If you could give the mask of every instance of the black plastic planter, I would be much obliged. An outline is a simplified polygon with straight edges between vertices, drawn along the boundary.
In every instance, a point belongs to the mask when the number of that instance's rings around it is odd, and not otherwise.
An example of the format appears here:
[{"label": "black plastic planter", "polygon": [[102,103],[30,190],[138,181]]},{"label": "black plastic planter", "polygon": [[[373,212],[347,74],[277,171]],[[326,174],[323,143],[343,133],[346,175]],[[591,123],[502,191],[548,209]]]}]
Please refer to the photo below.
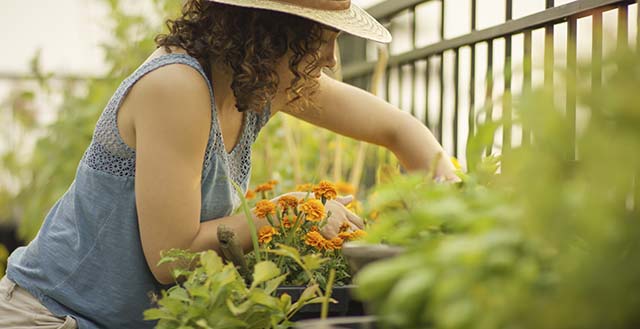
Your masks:
[{"label": "black plastic planter", "polygon": [[[351,296],[352,290],[356,287],[352,285],[348,285],[346,286],[341,286],[333,287],[331,297],[339,302],[337,303],[329,303],[328,317],[334,318],[333,317],[356,316],[364,315],[363,306],[361,302],[354,300]],[[297,321],[305,319],[319,319],[321,316],[321,304],[310,304],[303,307],[292,317],[291,321]],[[293,301],[297,300],[306,288],[303,286],[284,286],[277,288],[276,293],[279,297],[282,293],[286,293],[291,296]]]}]

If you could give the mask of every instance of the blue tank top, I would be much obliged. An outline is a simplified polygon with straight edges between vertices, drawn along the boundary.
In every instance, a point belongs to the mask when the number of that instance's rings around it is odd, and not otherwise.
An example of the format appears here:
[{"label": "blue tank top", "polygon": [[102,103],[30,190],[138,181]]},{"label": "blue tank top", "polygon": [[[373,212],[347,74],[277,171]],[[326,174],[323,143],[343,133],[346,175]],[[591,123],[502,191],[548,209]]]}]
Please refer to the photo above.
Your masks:
[{"label": "blue tank top", "polygon": [[250,147],[269,118],[270,110],[268,106],[260,113],[251,111],[245,112],[241,136],[231,152],[226,152],[217,118],[212,87],[203,69],[195,58],[188,55],[173,53],[157,57],[142,65],[121,83],[102,113],[96,125],[92,140],[79,163],[74,180],[68,189],[49,211],[36,238],[29,244],[14,251],[8,260],[7,277],[35,296],[54,314],[60,316],[71,315],[76,319],[81,329],[104,328],[152,328],[157,322],[143,320],[143,311],[152,307],[150,295],[164,288],[154,278],[145,260],[139,234],[134,188],[135,168],[135,150],[126,145],[119,134],[116,122],[116,113],[126,94],[141,77],[155,69],[170,64],[184,64],[196,69],[208,82],[211,99],[212,123],[203,163],[200,222],[230,215],[239,204],[239,200],[229,180],[231,179],[246,190],[251,170]]}]

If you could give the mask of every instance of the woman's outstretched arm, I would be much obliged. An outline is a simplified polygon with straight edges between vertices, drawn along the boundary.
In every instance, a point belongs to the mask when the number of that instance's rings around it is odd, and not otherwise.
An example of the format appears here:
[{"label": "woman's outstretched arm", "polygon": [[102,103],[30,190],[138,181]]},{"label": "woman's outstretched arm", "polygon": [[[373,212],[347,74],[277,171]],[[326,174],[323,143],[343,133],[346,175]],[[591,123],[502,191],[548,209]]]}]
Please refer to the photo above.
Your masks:
[{"label": "woman's outstretched arm", "polygon": [[450,180],[457,180],[455,169],[448,156],[429,129],[414,117],[379,98],[356,87],[335,80],[323,74],[319,79],[320,87],[314,98],[319,110],[309,109],[302,112],[284,109],[284,111],[298,118],[348,137],[382,146],[390,150],[395,154],[406,170],[411,171],[429,171],[437,158],[441,158],[435,171],[435,176]]}]

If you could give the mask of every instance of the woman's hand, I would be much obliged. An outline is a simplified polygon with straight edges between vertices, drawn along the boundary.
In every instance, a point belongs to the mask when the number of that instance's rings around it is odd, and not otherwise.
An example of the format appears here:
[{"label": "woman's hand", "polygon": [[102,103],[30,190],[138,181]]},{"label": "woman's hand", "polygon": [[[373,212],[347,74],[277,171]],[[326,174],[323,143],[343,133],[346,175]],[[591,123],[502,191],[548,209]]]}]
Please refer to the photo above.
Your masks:
[{"label": "woman's hand", "polygon": [[[345,207],[347,205],[353,201],[353,196],[349,195],[347,196],[339,196],[334,200],[327,200],[325,206],[325,210],[329,216],[324,226],[320,227],[320,233],[326,238],[330,239],[338,235],[341,225],[345,222],[349,224],[351,230],[364,229],[364,222],[362,219]],[[293,196],[301,200],[311,194],[304,192],[291,192],[278,196],[270,201],[275,202],[281,197],[285,195]]]},{"label": "woman's hand", "polygon": [[334,200],[328,200],[325,205],[325,209],[329,215],[325,225],[320,229],[320,233],[326,238],[330,239],[335,237],[339,234],[340,227],[344,222],[348,223],[352,231],[364,228],[364,222],[362,219],[345,207],[347,205],[353,201],[353,196],[338,197]]}]

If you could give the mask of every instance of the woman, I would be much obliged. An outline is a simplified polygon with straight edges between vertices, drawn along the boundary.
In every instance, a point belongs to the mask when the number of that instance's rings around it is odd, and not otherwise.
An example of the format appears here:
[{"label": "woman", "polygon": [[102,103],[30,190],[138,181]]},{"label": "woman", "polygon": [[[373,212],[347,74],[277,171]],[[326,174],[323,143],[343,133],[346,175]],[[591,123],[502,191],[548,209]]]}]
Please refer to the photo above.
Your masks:
[{"label": "woman", "polygon": [[[427,170],[443,150],[429,131],[417,120],[368,93],[331,79],[320,72],[322,68],[335,66],[334,49],[338,33],[345,32],[380,42],[389,42],[391,38],[385,28],[348,0],[187,0],[180,18],[168,22],[169,33],[156,38],[158,48],[116,91],[97,123],[92,141],[78,166],[75,179],[67,191],[49,212],[36,239],[11,255],[6,276],[0,283],[0,328],[151,328],[155,323],[142,320],[142,312],[151,306],[149,294],[172,284],[169,265],[157,266],[162,249],[179,248],[199,251],[218,248],[215,231],[222,223],[236,231],[246,251],[251,248],[247,225],[241,215],[231,215],[239,203],[230,180],[247,190],[249,177],[251,144],[270,117],[281,111],[346,136],[384,146],[394,152],[407,170]],[[354,228],[362,226],[362,221],[344,207],[351,200],[344,198],[326,204],[332,215],[323,233],[330,237],[345,220]],[[453,165],[447,161],[441,161],[435,171],[440,178],[455,179]],[[267,224],[255,218],[258,228]]]}]

